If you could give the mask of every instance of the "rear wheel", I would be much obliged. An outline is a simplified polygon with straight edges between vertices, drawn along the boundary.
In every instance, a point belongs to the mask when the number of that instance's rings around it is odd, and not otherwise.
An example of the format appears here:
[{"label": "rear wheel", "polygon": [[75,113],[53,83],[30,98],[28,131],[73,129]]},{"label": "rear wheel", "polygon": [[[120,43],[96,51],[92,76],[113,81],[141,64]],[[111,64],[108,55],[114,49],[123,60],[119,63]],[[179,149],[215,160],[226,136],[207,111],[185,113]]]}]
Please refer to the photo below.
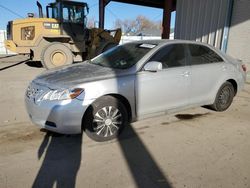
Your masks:
[{"label": "rear wheel", "polygon": [[92,139],[96,141],[107,141],[117,137],[124,127],[128,122],[128,114],[126,109],[124,105],[117,99],[113,97],[109,96],[105,96],[93,103],[89,109],[87,111],[84,119],[83,122],[84,129],[87,135]]},{"label": "rear wheel", "polygon": [[216,98],[214,104],[213,104],[210,106],[213,110],[218,111],[225,111],[231,104],[235,95],[235,91],[233,85],[229,82],[225,82],[220,88],[217,93]]},{"label": "rear wheel", "polygon": [[73,62],[73,55],[71,51],[68,47],[63,44],[58,42],[55,42],[50,44],[46,47],[44,49],[42,52],[41,57],[41,61],[44,67],[48,69],[49,69],[65,65],[72,64]]}]

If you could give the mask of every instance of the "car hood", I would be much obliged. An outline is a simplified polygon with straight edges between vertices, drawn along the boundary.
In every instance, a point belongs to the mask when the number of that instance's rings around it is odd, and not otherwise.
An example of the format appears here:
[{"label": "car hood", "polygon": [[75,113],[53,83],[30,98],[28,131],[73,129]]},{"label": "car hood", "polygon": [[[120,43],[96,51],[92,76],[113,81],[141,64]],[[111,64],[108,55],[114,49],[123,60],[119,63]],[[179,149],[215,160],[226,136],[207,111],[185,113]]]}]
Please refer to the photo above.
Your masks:
[{"label": "car hood", "polygon": [[46,71],[34,79],[33,82],[40,85],[46,86],[52,89],[65,88],[69,88],[85,82],[97,81],[97,80],[113,78],[114,77],[118,77],[127,74],[127,71],[123,70],[119,70],[92,64],[85,62],[81,63],[68,66],[67,66],[60,68],[53,69]]}]

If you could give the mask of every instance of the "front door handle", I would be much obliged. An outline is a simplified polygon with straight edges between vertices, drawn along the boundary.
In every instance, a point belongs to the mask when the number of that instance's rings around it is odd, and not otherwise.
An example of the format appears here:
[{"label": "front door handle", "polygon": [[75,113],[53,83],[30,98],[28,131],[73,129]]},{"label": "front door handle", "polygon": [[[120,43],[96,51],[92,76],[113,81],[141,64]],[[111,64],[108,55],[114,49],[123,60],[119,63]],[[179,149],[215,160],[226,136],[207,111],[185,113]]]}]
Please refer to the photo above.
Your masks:
[{"label": "front door handle", "polygon": [[227,70],[227,66],[225,65],[223,65],[222,68],[223,71],[226,71]]},{"label": "front door handle", "polygon": [[182,73],[181,76],[187,77],[191,75],[192,74],[188,71],[186,71]]}]

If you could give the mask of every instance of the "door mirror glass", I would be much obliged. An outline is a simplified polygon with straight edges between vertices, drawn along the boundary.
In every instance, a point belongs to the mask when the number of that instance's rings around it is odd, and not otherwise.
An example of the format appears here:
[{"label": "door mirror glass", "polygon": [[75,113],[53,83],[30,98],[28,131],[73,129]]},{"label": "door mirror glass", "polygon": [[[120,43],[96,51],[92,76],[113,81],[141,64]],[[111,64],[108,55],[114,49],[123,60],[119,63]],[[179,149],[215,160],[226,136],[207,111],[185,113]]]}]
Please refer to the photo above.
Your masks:
[{"label": "door mirror glass", "polygon": [[145,64],[147,65],[144,66],[144,70],[146,71],[155,72],[162,70],[162,63],[157,61],[151,61]]}]

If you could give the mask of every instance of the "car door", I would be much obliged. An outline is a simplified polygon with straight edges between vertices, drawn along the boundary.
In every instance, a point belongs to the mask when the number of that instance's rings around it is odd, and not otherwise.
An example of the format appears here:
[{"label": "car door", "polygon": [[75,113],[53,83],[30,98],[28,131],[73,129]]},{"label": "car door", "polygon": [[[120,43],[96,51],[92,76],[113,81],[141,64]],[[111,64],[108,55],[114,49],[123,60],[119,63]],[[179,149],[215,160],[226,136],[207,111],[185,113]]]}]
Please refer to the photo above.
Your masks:
[{"label": "car door", "polygon": [[191,104],[195,103],[199,103],[204,104],[208,101],[211,101],[215,92],[217,92],[213,90],[217,89],[217,83],[223,75],[223,71],[225,71],[225,66],[226,66],[222,59],[217,53],[206,46],[197,44],[187,44],[187,49],[190,55],[190,57],[188,63],[190,65],[191,71],[191,77],[190,75],[191,80],[190,84],[190,88],[188,96],[189,96],[189,101]]},{"label": "car door", "polygon": [[152,114],[162,112],[166,110],[171,109],[182,106],[187,104],[187,84],[189,77],[189,71],[186,65],[187,57],[186,52],[182,44],[170,44],[163,47],[151,57],[149,61],[157,61],[162,63],[163,69],[159,71],[155,72],[151,72],[143,70],[143,69],[137,73],[135,82],[136,102],[136,108],[138,117]]}]

